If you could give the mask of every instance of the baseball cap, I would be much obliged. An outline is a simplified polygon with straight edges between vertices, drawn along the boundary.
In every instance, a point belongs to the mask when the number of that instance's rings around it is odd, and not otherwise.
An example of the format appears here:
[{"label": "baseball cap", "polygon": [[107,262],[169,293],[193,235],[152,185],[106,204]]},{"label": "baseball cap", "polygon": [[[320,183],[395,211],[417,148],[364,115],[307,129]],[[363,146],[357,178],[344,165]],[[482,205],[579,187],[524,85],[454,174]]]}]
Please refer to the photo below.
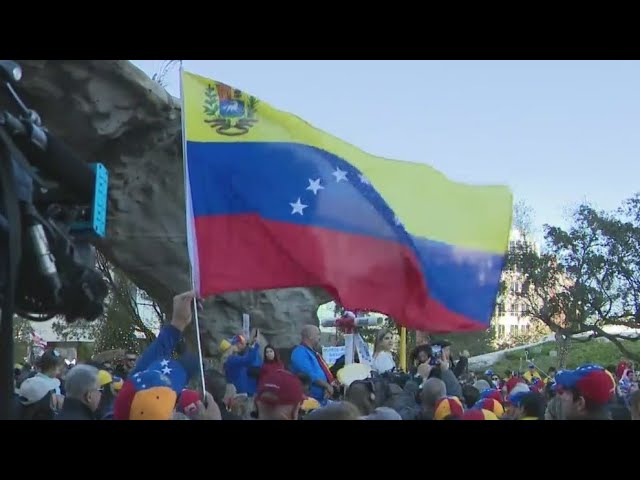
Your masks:
[{"label": "baseball cap", "polygon": [[122,389],[124,382],[122,378],[117,376],[113,376],[112,379],[112,384],[113,388],[117,391],[119,391]]},{"label": "baseball cap", "polygon": [[113,382],[113,378],[111,374],[108,371],[104,370],[100,370],[98,373],[98,380],[100,387],[102,387]]},{"label": "baseball cap", "polygon": [[196,391],[188,389],[183,389],[179,397],[178,404],[178,411],[187,414],[191,414],[197,410],[197,403],[202,400],[200,393]]},{"label": "baseball cap", "polygon": [[50,391],[54,391],[56,387],[53,382],[48,382],[43,377],[35,376],[27,379],[23,381],[18,392],[20,402],[24,405],[30,405],[37,402],[46,396]]},{"label": "baseball cap", "polygon": [[159,386],[144,390],[141,390],[136,393],[131,404],[129,420],[170,420],[173,415],[177,396],[174,390],[169,387],[165,387]]},{"label": "baseball cap", "polygon": [[493,399],[501,403],[503,399],[501,393],[497,389],[490,388],[483,390],[480,394],[480,399]]},{"label": "baseball cap", "polygon": [[480,400],[474,405],[473,409],[485,410],[489,411],[495,414],[497,418],[501,418],[504,414],[504,408],[500,402],[492,398],[485,398]]},{"label": "baseball cap", "polygon": [[522,406],[523,400],[531,393],[528,389],[525,391],[518,391],[509,395],[508,400],[508,402],[512,405],[516,407],[518,407]]},{"label": "baseball cap", "polygon": [[168,378],[172,387],[175,391],[177,395],[185,388],[189,380],[187,372],[181,362],[167,358],[158,360],[149,365],[148,370],[152,371],[153,370],[157,371]]},{"label": "baseball cap", "polygon": [[167,420],[171,418],[176,403],[177,395],[171,384],[171,380],[160,372],[155,370],[150,370],[137,373],[125,381],[119,393],[116,397],[113,408],[114,420]]},{"label": "baseball cap", "polygon": [[435,406],[434,415],[434,420],[443,420],[449,416],[460,417],[464,414],[464,409],[462,403],[459,398],[452,396],[442,398],[436,402]]},{"label": "baseball cap", "polygon": [[[168,377],[157,370],[147,370],[134,375],[132,379],[135,392],[132,399],[129,411],[129,420],[168,420],[172,418],[177,399],[177,394]],[[117,398],[124,393],[122,391]]]},{"label": "baseball cap", "polygon": [[507,393],[510,394],[515,387],[520,384],[522,384],[526,386],[524,380],[518,377],[512,377],[507,381],[505,386],[506,386]]},{"label": "baseball cap", "polygon": [[302,402],[301,409],[304,412],[308,412],[312,411],[321,407],[320,403],[315,399],[311,397],[308,397]]},{"label": "baseball cap", "polygon": [[257,400],[264,403],[275,406],[296,405],[302,402],[305,398],[302,383],[298,377],[285,370],[277,370],[266,376],[258,389]]},{"label": "baseball cap", "polygon": [[228,339],[222,339],[219,345],[219,348],[222,353],[226,352],[232,345],[242,345],[246,344],[246,339],[241,335],[236,335]]},{"label": "baseball cap", "polygon": [[481,409],[470,409],[472,410],[467,410],[464,414],[461,419],[464,420],[498,420],[498,417],[492,412],[487,410]]},{"label": "baseball cap", "polygon": [[599,405],[605,405],[610,401],[615,392],[615,386],[610,375],[600,365],[587,364],[579,367],[575,370],[564,370],[557,373],[555,379],[558,390],[576,388],[585,399]]},{"label": "baseball cap", "polygon": [[517,406],[519,406],[519,403],[514,403],[520,401],[523,395],[530,393],[530,389],[528,385],[524,383],[517,383],[511,390],[507,398],[507,403]]}]

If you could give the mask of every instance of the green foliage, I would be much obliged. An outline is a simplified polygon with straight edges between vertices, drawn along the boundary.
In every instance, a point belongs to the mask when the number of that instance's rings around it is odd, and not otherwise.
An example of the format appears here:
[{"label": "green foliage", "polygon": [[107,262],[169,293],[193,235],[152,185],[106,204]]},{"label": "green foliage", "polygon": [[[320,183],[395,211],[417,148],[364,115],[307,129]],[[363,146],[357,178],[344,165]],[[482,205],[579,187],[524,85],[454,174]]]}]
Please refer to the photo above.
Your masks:
[{"label": "green foliage", "polygon": [[[610,342],[605,342],[592,340],[586,343],[579,343],[575,344],[569,353],[567,361],[566,367],[572,369],[586,363],[594,363],[605,367],[608,365],[617,365],[621,358],[620,350],[616,345]],[[558,368],[558,357],[550,357],[549,352],[553,350],[557,350],[555,342],[548,342],[540,346],[541,352],[537,353],[531,349],[530,355],[537,367],[546,372],[550,366]],[[502,374],[506,369],[511,370],[526,369],[526,362],[524,358],[524,351],[517,351],[506,354],[504,359],[498,362],[491,367],[493,370]],[[623,346],[635,355],[640,355],[640,343],[625,340],[621,340]]]},{"label": "green foliage", "polygon": [[247,111],[247,117],[251,119],[255,118],[257,111],[257,107],[259,102],[257,98],[250,95],[249,99]]},{"label": "green foliage", "polygon": [[14,340],[19,343],[26,344],[31,343],[32,335],[34,334],[34,330],[30,322],[23,318],[18,316],[14,316],[13,320],[13,324]]},{"label": "green foliage", "polygon": [[[489,329],[477,332],[461,333],[453,333],[442,336],[452,343],[451,350],[455,358],[462,352],[467,350],[471,356],[487,353],[495,350],[494,343],[494,328],[489,328]],[[438,340],[440,338],[434,338],[434,340]]]},{"label": "green foliage", "polygon": [[[94,347],[95,352],[121,348],[139,352],[143,349],[146,344],[156,339],[152,329],[164,320],[164,314],[156,303],[144,292],[140,292],[133,283],[119,270],[111,265],[102,255],[98,255],[98,267],[106,279],[110,292],[103,317],[91,323],[81,321],[73,324],[69,324],[62,322],[54,322],[53,329],[64,341],[80,340],[86,338],[91,339],[95,342]],[[155,316],[155,322],[148,325],[149,321],[142,318],[141,308],[146,308],[151,316]],[[137,338],[140,333],[144,334],[146,340],[142,341]]]},{"label": "green foliage", "polygon": [[530,329],[525,331],[520,331],[510,336],[506,339],[498,339],[494,340],[493,345],[495,350],[502,350],[524,345],[534,344],[540,341],[549,335],[551,331],[544,323],[534,318],[530,320]]},{"label": "green foliage", "polygon": [[219,112],[218,96],[215,87],[212,85],[208,85],[205,91],[204,111],[206,115],[214,117],[218,116]]},{"label": "green foliage", "polygon": [[96,348],[90,344],[84,343],[79,343],[77,349],[77,353],[78,361],[82,362],[87,361],[91,359]]}]

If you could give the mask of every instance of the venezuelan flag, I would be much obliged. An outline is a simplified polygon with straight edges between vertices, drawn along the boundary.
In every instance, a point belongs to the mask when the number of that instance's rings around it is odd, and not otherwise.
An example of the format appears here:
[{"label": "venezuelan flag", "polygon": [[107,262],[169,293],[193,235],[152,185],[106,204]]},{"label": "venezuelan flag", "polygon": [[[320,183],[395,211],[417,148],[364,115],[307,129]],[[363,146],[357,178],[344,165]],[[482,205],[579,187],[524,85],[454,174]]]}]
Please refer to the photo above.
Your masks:
[{"label": "venezuelan flag", "polygon": [[511,222],[512,198],[509,189],[499,186],[468,186],[451,181],[428,165],[390,160],[370,155],[314,127],[294,115],[282,112],[235,88],[182,71],[183,128],[186,158],[185,174],[189,247],[195,285],[202,296],[237,290],[266,289],[299,286],[322,286],[347,308],[377,311],[388,314],[405,327],[434,332],[469,331],[487,328],[494,309]]}]

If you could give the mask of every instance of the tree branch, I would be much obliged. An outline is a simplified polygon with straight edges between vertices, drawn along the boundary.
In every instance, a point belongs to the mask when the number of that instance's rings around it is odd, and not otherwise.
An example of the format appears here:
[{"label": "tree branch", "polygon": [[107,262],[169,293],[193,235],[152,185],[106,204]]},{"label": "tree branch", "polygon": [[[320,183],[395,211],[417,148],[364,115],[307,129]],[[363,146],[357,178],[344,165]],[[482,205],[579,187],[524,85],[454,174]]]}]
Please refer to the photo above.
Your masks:
[{"label": "tree branch", "polygon": [[594,330],[598,336],[601,336],[608,339],[610,341],[626,356],[630,359],[636,361],[640,361],[640,356],[632,352],[626,348],[622,342],[618,340],[618,335],[609,334],[601,328],[594,326]]}]

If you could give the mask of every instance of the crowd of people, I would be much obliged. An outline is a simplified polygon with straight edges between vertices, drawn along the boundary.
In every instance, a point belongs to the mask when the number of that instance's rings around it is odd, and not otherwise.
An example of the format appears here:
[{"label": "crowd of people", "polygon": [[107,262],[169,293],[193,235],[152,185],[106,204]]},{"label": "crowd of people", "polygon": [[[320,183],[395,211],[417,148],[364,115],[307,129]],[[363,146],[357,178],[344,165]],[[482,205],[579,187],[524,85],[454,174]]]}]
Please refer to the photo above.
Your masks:
[{"label": "crowd of people", "polygon": [[16,417],[28,420],[298,420],[515,420],[640,419],[640,393],[633,364],[621,361],[617,366],[584,365],[574,370],[540,372],[532,363],[526,372],[507,372],[501,377],[490,370],[479,373],[470,372],[465,354],[453,362],[450,343],[444,342],[420,345],[411,354],[409,372],[398,371],[392,353],[393,337],[389,331],[381,330],[376,337],[371,365],[364,368],[358,362],[344,366],[344,358],[329,367],[320,353],[320,330],[309,324],[302,329],[300,344],[294,348],[287,366],[281,359],[278,350],[270,344],[260,346],[257,333],[250,339],[237,335],[221,343],[222,371],[207,368],[204,375],[205,393],[199,393],[200,366],[197,358],[177,348],[185,329],[191,322],[194,293],[188,292],[175,297],[171,323],[161,329],[157,338],[139,357],[128,351],[123,361],[115,366],[112,362],[67,364],[55,349],[47,349],[34,367],[16,365]]}]

